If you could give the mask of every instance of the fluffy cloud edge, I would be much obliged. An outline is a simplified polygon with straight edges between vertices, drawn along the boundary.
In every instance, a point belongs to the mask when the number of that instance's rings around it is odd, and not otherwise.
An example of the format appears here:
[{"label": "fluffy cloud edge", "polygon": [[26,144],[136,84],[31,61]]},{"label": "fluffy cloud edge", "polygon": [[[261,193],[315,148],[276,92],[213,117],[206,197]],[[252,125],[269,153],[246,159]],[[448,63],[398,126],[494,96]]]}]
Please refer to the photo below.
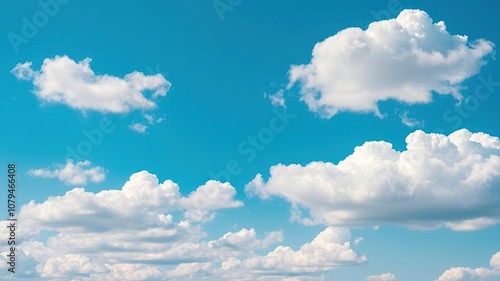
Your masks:
[{"label": "fluffy cloud edge", "polygon": [[48,167],[46,168],[32,169],[28,170],[27,174],[31,176],[45,178],[55,178],[64,183],[68,185],[86,185],[89,181],[94,183],[98,183],[104,181],[106,177],[104,168],[99,166],[91,167],[92,163],[88,160],[80,161],[75,164],[72,160],[67,160],[64,165],[60,164],[53,168]]},{"label": "fluffy cloud edge", "polygon": [[484,280],[493,280],[489,278],[491,278],[500,276],[500,251],[491,256],[490,263],[490,268],[482,267],[477,268],[461,267],[454,267],[447,270],[437,279],[434,281],[454,281],[477,280],[477,281]]},{"label": "fluffy cloud edge", "polygon": [[449,34],[443,21],[435,23],[426,12],[419,10],[403,10],[395,19],[372,22],[366,30],[353,27],[342,30],[314,46],[311,61],[307,64],[290,66],[288,90],[297,83],[300,88],[301,101],[305,102],[310,111],[317,113],[324,118],[330,118],[339,112],[346,111],[367,113],[372,112],[381,117],[377,103],[391,99],[409,104],[432,102],[432,93],[453,95],[458,100],[463,99],[460,91],[462,82],[478,73],[481,66],[486,63],[485,57],[493,53],[494,43],[483,39],[469,42],[467,36]]},{"label": "fluffy cloud edge", "polygon": [[[95,193],[76,188],[61,196],[50,197],[41,203],[31,202],[21,207],[19,219],[25,225],[18,234],[18,260],[25,265],[18,273],[18,277],[83,280],[122,280],[126,278],[157,280],[180,280],[210,277],[227,280],[293,280],[298,277],[302,280],[314,280],[321,279],[322,274],[340,267],[363,264],[368,259],[354,250],[351,245],[357,245],[361,239],[352,240],[349,229],[328,227],[309,242],[295,250],[287,246],[280,245],[261,257],[254,251],[267,249],[284,241],[284,232],[280,230],[271,231],[259,236],[254,228],[243,228],[238,231],[226,233],[218,238],[207,241],[203,226],[212,219],[214,211],[241,207],[244,203],[234,200],[237,191],[229,184],[211,180],[186,195],[182,195],[178,185],[169,179],[161,183],[156,176],[146,171],[141,171],[130,176],[129,180],[118,190],[105,190]],[[5,229],[1,229],[0,234],[7,234]]]},{"label": "fluffy cloud edge", "polygon": [[392,144],[382,141],[367,142],[355,148],[353,153],[336,164],[328,162],[312,162],[304,166],[296,164],[272,166],[269,171],[270,175],[266,181],[260,173],[244,187],[248,197],[257,196],[263,199],[278,197],[291,203],[291,218],[304,224],[319,224],[350,227],[355,226],[371,226],[385,224],[394,224],[406,226],[415,229],[433,229],[439,227],[446,227],[456,230],[472,230],[481,229],[500,222],[499,196],[494,190],[500,183],[500,140],[484,133],[472,133],[464,129],[452,133],[448,136],[437,134],[428,134],[418,130],[408,135],[406,139],[407,145],[406,150],[400,152],[393,149]]},{"label": "fluffy cloud edge", "polygon": [[[156,99],[166,95],[171,85],[161,74],[151,75],[146,75],[141,72],[135,71],[128,74],[121,78],[107,74],[98,75],[90,67],[91,58],[87,58],[77,62],[65,55],[44,59],[40,70],[34,70],[31,62],[18,63],[11,71],[19,80],[32,81],[34,88],[33,92],[42,102],[64,104],[75,109],[83,111],[92,110],[107,113],[125,113],[135,110],[150,110],[157,107]],[[150,91],[150,99],[144,95]]]}]

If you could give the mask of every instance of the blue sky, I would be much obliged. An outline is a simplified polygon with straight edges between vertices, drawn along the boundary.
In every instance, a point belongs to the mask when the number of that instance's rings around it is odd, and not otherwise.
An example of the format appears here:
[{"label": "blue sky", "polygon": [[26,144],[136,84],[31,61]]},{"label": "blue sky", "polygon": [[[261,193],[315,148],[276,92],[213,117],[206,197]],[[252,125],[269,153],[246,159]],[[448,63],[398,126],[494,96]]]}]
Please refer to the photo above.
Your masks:
[{"label": "blue sky", "polygon": [[[494,55],[499,41],[497,2],[413,1],[301,1],[128,1],[95,1],[43,0],[25,2],[7,1],[1,11],[0,70],[2,85],[0,156],[2,166],[17,164],[18,258],[16,278],[59,280],[362,280],[496,280],[500,275],[500,209],[500,130],[497,126],[500,82],[500,69]],[[9,276],[6,263],[2,262],[2,276]]]}]

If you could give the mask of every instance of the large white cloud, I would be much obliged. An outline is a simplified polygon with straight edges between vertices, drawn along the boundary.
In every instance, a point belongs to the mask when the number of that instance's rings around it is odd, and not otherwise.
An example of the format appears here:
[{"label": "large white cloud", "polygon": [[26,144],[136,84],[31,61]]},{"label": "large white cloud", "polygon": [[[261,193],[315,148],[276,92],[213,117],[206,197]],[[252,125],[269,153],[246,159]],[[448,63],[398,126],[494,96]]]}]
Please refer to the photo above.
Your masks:
[{"label": "large white cloud", "polygon": [[[97,75],[90,67],[91,58],[77,62],[66,56],[55,56],[57,57],[44,59],[40,71],[31,68],[32,62],[19,63],[11,71],[18,79],[32,81],[35,88],[34,93],[42,102],[61,103],[82,111],[93,110],[102,112],[123,113],[138,109],[145,110],[153,109],[157,106],[155,101],[158,96],[165,96],[171,84],[160,74],[148,75],[135,71],[126,75],[122,78],[109,75]],[[144,94],[151,91],[151,97],[147,98]]]},{"label": "large white cloud", "polygon": [[[107,276],[120,276],[123,270],[139,270],[143,272],[157,273],[159,269],[155,269],[154,264],[163,264],[224,259],[248,250],[248,245],[255,249],[264,248],[271,244],[282,240],[282,232],[270,232],[263,239],[259,239],[253,229],[244,229],[235,233],[228,233],[218,240],[202,242],[206,235],[198,221],[206,221],[214,217],[213,212],[222,209],[242,206],[242,202],[234,200],[235,190],[229,183],[220,183],[216,181],[209,181],[187,196],[183,196],[180,192],[179,186],[170,180],[160,183],[155,175],[143,171],[132,175],[120,190],[106,190],[96,193],[88,192],[81,188],[75,188],[62,196],[50,197],[42,203],[31,202],[21,207],[18,220],[23,226],[18,229],[18,242],[22,242],[19,249],[25,257],[36,261],[36,271],[39,276],[57,278],[70,275],[77,276],[103,274]],[[208,198],[214,201],[207,203],[201,202],[201,198]],[[189,215],[198,208],[197,216]],[[132,264],[142,265],[139,269]],[[182,219],[176,221],[176,215]],[[47,233],[52,233],[46,238]]]},{"label": "large white cloud", "polygon": [[481,267],[477,268],[459,267],[455,267],[448,270],[443,273],[436,281],[476,281],[497,280],[500,275],[500,252],[498,252],[492,256],[490,260],[490,268]]},{"label": "large white cloud", "polygon": [[[51,197],[44,202],[40,203],[31,202],[21,208],[19,218],[26,223],[25,231],[34,235],[42,229],[51,229],[58,230],[79,228],[88,231],[100,231],[113,229],[117,227],[127,226],[140,229],[151,224],[162,226],[172,225],[172,215],[164,215],[168,211],[183,211],[186,218],[190,221],[202,221],[213,218],[213,212],[219,209],[240,207],[244,203],[233,198],[236,193],[235,189],[228,183],[222,183],[212,180],[199,187],[188,196],[182,196],[178,185],[169,179],[160,184],[156,175],[144,171],[133,174],[120,190],[104,190],[98,193],[87,192],[82,188],[76,188],[69,191],[63,196]],[[165,237],[163,230],[158,233],[144,233],[145,236],[154,235]],[[209,198],[211,202],[204,202],[199,198]],[[119,235],[126,235],[126,233],[119,233]],[[207,196],[207,192],[213,193]],[[192,215],[194,211],[196,216]]]},{"label": "large white cloud", "polygon": [[91,162],[87,160],[85,161],[77,162],[75,165],[72,160],[67,160],[66,165],[59,165],[54,168],[30,169],[28,172],[29,175],[38,177],[47,178],[56,178],[63,182],[67,184],[74,185],[85,185],[89,181],[96,183],[102,182],[105,178],[105,172],[103,168],[98,166],[96,167],[91,167]]},{"label": "large white cloud", "polygon": [[403,10],[397,18],[371,23],[365,31],[359,28],[347,28],[315,45],[310,63],[305,65],[296,65],[291,67],[289,77],[289,87],[296,83],[300,84],[301,100],[305,102],[311,111],[316,112],[328,119],[340,111],[373,112],[379,114],[377,102],[391,99],[410,104],[419,103],[429,103],[432,99],[432,92],[443,94],[450,94],[461,100],[460,90],[462,81],[476,74],[485,62],[485,56],[492,53],[494,46],[491,42],[481,39],[469,43],[467,36],[449,34],[443,21],[433,23],[432,19],[422,10]]},{"label": "large white cloud", "polygon": [[444,226],[457,230],[470,230],[482,228],[498,223],[500,219],[500,139],[481,133],[472,133],[463,128],[447,136],[439,134],[429,134],[419,131],[409,134],[406,140],[406,150],[400,152],[393,149],[390,143],[382,141],[367,142],[355,148],[353,153],[337,164],[326,162],[312,162],[304,166],[295,164],[287,165],[279,164],[270,168],[270,178],[266,181],[260,173],[244,187],[248,195],[256,195],[264,199],[273,196],[284,198],[292,204],[292,218],[306,224],[319,224],[343,226],[372,226],[386,223],[404,225],[416,228],[431,228]]},{"label": "large white cloud", "polygon": [[[178,185],[169,179],[160,183],[155,175],[142,171],[131,176],[120,190],[105,190],[94,194],[78,187],[61,196],[51,197],[42,203],[31,202],[21,207],[18,222],[23,226],[18,228],[17,245],[18,270],[17,277],[41,277],[53,280],[191,280],[195,279],[216,280],[307,280],[320,277],[322,273],[339,267],[363,263],[366,259],[351,248],[349,229],[329,227],[310,242],[305,244],[297,251],[285,246],[279,246],[267,255],[259,256],[256,251],[263,251],[284,240],[284,233],[280,230],[267,232],[259,236],[254,228],[228,232],[215,239],[208,240],[204,228],[205,224],[214,217],[213,213],[222,209],[242,206],[242,202],[234,200],[235,190],[229,183],[209,181],[187,195],[182,195]],[[0,229],[0,236],[9,236],[5,227]],[[7,251],[0,258],[4,270]]]}]

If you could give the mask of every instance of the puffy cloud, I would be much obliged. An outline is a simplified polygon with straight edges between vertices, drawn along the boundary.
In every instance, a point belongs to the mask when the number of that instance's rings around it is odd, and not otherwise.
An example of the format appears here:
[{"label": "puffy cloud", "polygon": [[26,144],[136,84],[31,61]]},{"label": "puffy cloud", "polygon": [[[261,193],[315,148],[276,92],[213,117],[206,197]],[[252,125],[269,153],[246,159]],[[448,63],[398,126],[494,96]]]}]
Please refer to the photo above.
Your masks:
[{"label": "puffy cloud", "polygon": [[[160,74],[148,75],[135,71],[126,75],[122,78],[109,75],[97,75],[90,67],[91,58],[77,62],[66,56],[55,56],[57,57],[44,59],[40,71],[32,70],[32,62],[19,63],[11,71],[18,79],[32,81],[35,88],[33,93],[42,101],[52,103],[61,103],[82,111],[93,110],[102,112],[123,113],[138,109],[145,110],[156,108],[155,98],[165,96],[171,84]],[[151,92],[151,98],[147,98],[144,93]]]},{"label": "puffy cloud", "polygon": [[186,218],[196,221],[201,221],[208,217],[210,219],[213,215],[209,215],[212,211],[221,208],[233,208],[242,206],[244,204],[239,201],[234,201],[233,198],[236,194],[236,190],[228,183],[222,184],[214,180],[210,180],[205,185],[201,186],[195,191],[191,192],[188,196],[180,199],[179,203],[186,211]]},{"label": "puffy cloud", "polygon": [[498,223],[500,218],[500,140],[484,133],[472,133],[463,128],[447,136],[439,134],[427,134],[419,130],[408,135],[406,139],[406,150],[400,152],[393,149],[390,143],[383,141],[367,142],[355,148],[353,153],[337,164],[326,162],[312,162],[304,166],[295,164],[287,165],[279,164],[270,168],[270,177],[266,182],[260,173],[244,187],[248,195],[256,195],[264,199],[274,196],[284,198],[292,204],[292,218],[306,224],[320,224],[342,226],[372,226],[386,223],[403,225],[415,228],[432,228],[445,226],[457,230],[472,230],[486,227]]},{"label": "puffy cloud", "polygon": [[[242,206],[242,202],[234,200],[235,191],[233,187],[227,183],[222,184],[216,181],[209,181],[186,197],[181,195],[177,184],[170,180],[160,183],[155,175],[144,171],[133,174],[120,190],[104,190],[98,193],[87,192],[82,188],[76,188],[67,192],[64,196],[51,197],[41,204],[33,201],[22,207],[19,217],[26,222],[26,232],[37,233],[42,229],[48,229],[59,230],[76,228],[90,232],[108,230],[124,226],[128,226],[140,229],[151,224],[165,227],[172,225],[172,216],[163,214],[166,210],[175,211],[183,210],[190,221],[208,220],[203,215],[213,217],[211,212],[218,209],[231,208]],[[133,234],[147,237],[156,236],[168,238],[168,233],[164,228],[160,231],[148,233],[144,232]],[[212,202],[201,202],[202,198],[213,200]],[[192,212],[200,213],[198,217],[191,216]],[[214,192],[210,195],[206,195],[207,192]],[[119,235],[127,235],[127,233],[119,233]],[[174,229],[174,233],[181,229]]]},{"label": "puffy cloud", "polygon": [[231,232],[227,233],[217,240],[213,241],[209,243],[210,246],[216,248],[227,247],[232,248],[253,249],[257,249],[266,248],[272,244],[276,242],[283,242],[283,235],[282,231],[277,231],[268,233],[265,238],[261,240],[257,239],[256,231],[252,228],[251,230],[243,229],[235,233]]},{"label": "puffy cloud", "polygon": [[[62,196],[50,197],[45,201],[40,203],[31,202],[21,207],[18,218],[23,223],[23,227],[18,229],[18,254],[35,262],[31,271],[40,277],[79,280],[112,280],[136,279],[141,280],[168,280],[201,264],[219,262],[234,257],[251,254],[258,249],[262,249],[283,240],[282,231],[273,231],[260,238],[254,229],[245,229],[235,232],[228,232],[218,239],[205,241],[206,234],[198,221],[205,222],[214,217],[213,212],[222,209],[242,206],[241,202],[234,200],[235,190],[230,184],[209,181],[186,196],[181,195],[178,185],[169,179],[160,184],[156,175],[143,171],[132,175],[120,190],[105,190],[95,193],[86,191],[82,188],[75,188]],[[169,265],[179,265],[176,271],[169,273]],[[2,228],[0,234],[8,235],[8,229]],[[184,216],[185,220],[176,220],[175,216]],[[196,217],[190,214],[200,208]]]},{"label": "puffy cloud", "polygon": [[[223,262],[218,274],[229,279],[260,280],[284,280],[297,276],[318,276],[318,274],[343,266],[360,264],[366,262],[366,257],[355,252],[351,247],[350,239],[351,239],[350,231],[345,228],[339,228],[329,227],[320,233],[309,243],[302,245],[300,249],[295,251],[289,247],[283,246],[279,246],[265,256],[256,256],[241,260],[234,258],[229,259]],[[271,279],[266,279],[270,276],[274,277]]]},{"label": "puffy cloud", "polygon": [[394,274],[390,273],[384,273],[386,274],[376,275],[367,276],[366,281],[392,281],[396,280],[396,276]]},{"label": "puffy cloud", "polygon": [[453,95],[456,99],[461,100],[461,82],[478,73],[481,66],[485,64],[485,56],[492,53],[494,46],[491,42],[481,39],[469,43],[467,36],[449,34],[443,21],[434,23],[426,12],[418,10],[404,10],[394,19],[372,22],[366,30],[358,28],[347,28],[315,45],[310,63],[305,65],[295,65],[290,68],[288,89],[296,83],[300,84],[301,100],[305,102],[310,110],[328,119],[340,111],[373,112],[380,115],[377,102],[391,99],[410,104],[431,102],[433,93]]},{"label": "puffy cloud", "polygon": [[[202,222],[212,217],[212,212],[225,208],[235,208],[243,204],[233,199],[234,189],[229,184],[209,181],[186,196],[182,195],[178,185],[170,180],[160,183],[155,175],[143,171],[132,175],[120,190],[104,190],[97,193],[88,192],[81,188],[75,188],[62,196],[50,197],[42,203],[31,202],[21,207],[18,220],[23,222],[23,227],[18,229],[16,257],[25,268],[17,276],[41,277],[56,280],[179,280],[194,279],[229,280],[317,280],[322,278],[321,274],[338,267],[359,264],[366,261],[365,256],[357,254],[351,247],[351,236],[349,229],[329,227],[296,251],[286,246],[280,246],[261,257],[255,250],[265,250],[277,243],[283,242],[283,231],[272,231],[260,236],[253,228],[226,233],[218,238],[207,241]],[[191,217],[189,211],[200,208],[207,217]],[[1,264],[5,264],[7,252],[0,256]],[[0,235],[8,235],[6,228],[0,228]],[[184,220],[175,219],[183,214]]]},{"label": "puffy cloud", "polygon": [[168,272],[168,276],[172,278],[180,278],[177,280],[185,280],[187,279],[192,280],[196,278],[202,278],[211,275],[211,271],[213,270],[213,264],[209,262],[203,263],[185,263],[178,265],[175,269]]},{"label": "puffy cloud", "polygon": [[85,161],[77,162],[75,166],[72,160],[67,160],[66,165],[59,165],[54,169],[49,168],[37,169],[30,169],[28,172],[29,175],[38,177],[49,178],[56,178],[66,184],[73,185],[85,185],[89,181],[96,183],[102,182],[105,178],[105,170],[101,167],[94,167],[90,168],[91,162],[87,160]]},{"label": "puffy cloud", "polygon": [[90,262],[89,258],[81,255],[67,254],[68,255],[47,258],[46,263],[41,266],[41,277],[64,277],[70,275],[88,274],[95,273],[102,273],[107,272],[107,269],[103,266],[95,264]]},{"label": "puffy cloud", "polygon": [[494,280],[490,278],[498,277],[494,279],[497,280],[500,275],[500,252],[495,253],[490,260],[490,268],[481,267],[477,268],[455,267],[448,270],[443,273],[436,281],[473,281]]}]

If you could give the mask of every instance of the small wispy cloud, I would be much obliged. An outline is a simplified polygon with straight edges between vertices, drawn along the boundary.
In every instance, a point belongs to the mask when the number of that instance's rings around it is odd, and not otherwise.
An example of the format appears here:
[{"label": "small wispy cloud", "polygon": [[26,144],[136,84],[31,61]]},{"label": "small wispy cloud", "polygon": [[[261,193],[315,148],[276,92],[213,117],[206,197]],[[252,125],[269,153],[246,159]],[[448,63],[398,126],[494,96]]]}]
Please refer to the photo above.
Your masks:
[{"label": "small wispy cloud", "polygon": [[162,123],[165,119],[166,118],[160,117],[162,118],[158,118],[150,114],[144,114],[143,117],[147,120],[148,124],[153,125]]},{"label": "small wispy cloud", "polygon": [[132,130],[136,132],[141,134],[145,134],[147,132],[148,126],[145,125],[141,123],[133,123],[128,127]]},{"label": "small wispy cloud", "polygon": [[156,126],[166,120],[162,117],[155,117],[154,115],[150,114],[143,114],[143,116],[145,120],[145,122],[136,122],[132,123],[129,127],[132,131],[142,134],[143,134],[147,133],[147,129],[152,126]]},{"label": "small wispy cloud", "polygon": [[264,93],[264,97],[270,100],[272,105],[276,107],[286,107],[285,102],[284,94],[284,90],[282,89],[281,89],[276,92],[277,93],[271,94]]},{"label": "small wispy cloud", "polygon": [[409,112],[405,110],[401,113],[399,115],[400,118],[402,123],[408,127],[410,128],[414,128],[416,127],[421,128],[423,127],[425,122],[423,121],[421,121],[413,117],[411,117]]}]

